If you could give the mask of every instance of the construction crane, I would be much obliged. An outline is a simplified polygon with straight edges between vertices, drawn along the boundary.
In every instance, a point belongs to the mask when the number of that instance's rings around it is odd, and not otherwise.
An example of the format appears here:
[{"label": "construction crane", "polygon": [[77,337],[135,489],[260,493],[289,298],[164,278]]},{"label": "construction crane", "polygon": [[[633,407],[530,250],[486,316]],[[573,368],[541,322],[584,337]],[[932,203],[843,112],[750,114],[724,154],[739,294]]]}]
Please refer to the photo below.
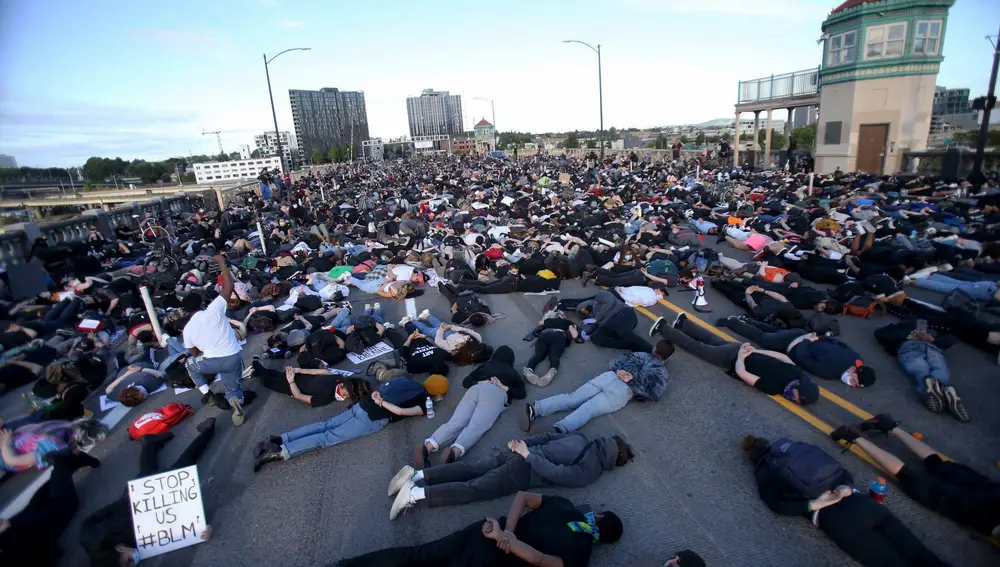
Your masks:
[{"label": "construction crane", "polygon": [[216,136],[220,152],[220,154],[225,154],[225,153],[221,139],[221,134],[225,133],[228,134],[239,133],[256,132],[260,132],[264,130],[249,130],[243,129],[245,130],[211,131],[203,130],[202,135],[214,135]]}]

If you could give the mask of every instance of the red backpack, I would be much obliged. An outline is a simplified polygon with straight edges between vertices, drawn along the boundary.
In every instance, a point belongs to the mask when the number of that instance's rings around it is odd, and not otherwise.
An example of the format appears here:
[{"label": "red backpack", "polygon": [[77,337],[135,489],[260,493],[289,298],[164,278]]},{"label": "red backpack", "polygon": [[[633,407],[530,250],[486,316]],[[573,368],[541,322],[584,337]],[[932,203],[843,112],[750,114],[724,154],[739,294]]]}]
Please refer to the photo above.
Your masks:
[{"label": "red backpack", "polygon": [[164,433],[195,412],[190,407],[176,402],[167,405],[155,411],[143,415],[136,419],[129,428],[129,434],[132,439],[137,440],[146,435]]}]

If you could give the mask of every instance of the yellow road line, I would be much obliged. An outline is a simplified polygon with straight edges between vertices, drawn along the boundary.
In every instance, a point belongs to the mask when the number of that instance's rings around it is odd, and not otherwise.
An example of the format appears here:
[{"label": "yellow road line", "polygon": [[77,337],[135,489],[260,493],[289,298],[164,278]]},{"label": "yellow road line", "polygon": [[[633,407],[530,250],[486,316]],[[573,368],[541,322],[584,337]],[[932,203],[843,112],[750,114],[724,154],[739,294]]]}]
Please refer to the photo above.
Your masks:
[{"label": "yellow road line", "polygon": [[[870,419],[873,415],[845,399],[835,394],[822,386],[819,386],[819,390],[822,397],[830,401],[863,420]],[[744,342],[722,331],[713,325],[702,320],[695,315],[672,303],[665,300],[659,300],[659,303],[675,311],[683,311],[688,315],[690,320],[708,330],[714,334],[726,340],[738,342]]]},{"label": "yellow road line", "polygon": [[[828,436],[834,428],[800,406],[778,395],[768,397],[818,430]],[[711,331],[718,336],[728,341],[738,342],[734,338],[715,327],[708,325],[702,320],[683,309],[665,301],[659,301],[673,310],[685,312],[689,316],[689,320],[698,324]],[[885,472],[880,466],[863,451],[856,446],[851,445],[850,450],[858,456],[876,468]],[[660,317],[641,306],[635,306],[636,310],[654,321]]]}]

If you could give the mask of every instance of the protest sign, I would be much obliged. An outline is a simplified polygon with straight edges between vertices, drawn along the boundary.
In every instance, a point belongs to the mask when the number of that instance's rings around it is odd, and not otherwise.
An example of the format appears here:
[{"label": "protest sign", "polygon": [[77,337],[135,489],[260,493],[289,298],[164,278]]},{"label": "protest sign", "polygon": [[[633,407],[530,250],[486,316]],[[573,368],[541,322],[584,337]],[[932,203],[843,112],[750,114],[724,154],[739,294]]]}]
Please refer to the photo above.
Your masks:
[{"label": "protest sign", "polygon": [[570,181],[570,174],[566,173],[560,173],[559,178],[558,176],[558,181],[562,183],[569,183]]},{"label": "protest sign", "polygon": [[194,465],[187,467],[128,481],[128,491],[132,513],[134,532],[140,559],[152,557],[201,542],[201,536],[207,524],[204,512],[197,467]]}]

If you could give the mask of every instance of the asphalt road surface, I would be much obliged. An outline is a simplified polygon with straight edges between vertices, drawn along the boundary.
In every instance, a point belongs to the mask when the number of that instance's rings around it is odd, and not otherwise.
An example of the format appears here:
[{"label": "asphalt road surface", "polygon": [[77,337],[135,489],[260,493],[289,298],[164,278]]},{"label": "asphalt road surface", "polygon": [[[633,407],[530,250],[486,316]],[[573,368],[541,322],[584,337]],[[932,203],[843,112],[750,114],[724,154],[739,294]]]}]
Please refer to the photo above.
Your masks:
[{"label": "asphalt road surface", "polygon": [[[861,491],[880,472],[851,452],[843,453],[820,429],[861,419],[854,414],[892,412],[908,431],[919,431],[936,450],[1000,480],[1000,413],[994,410],[1000,389],[1000,371],[993,356],[962,343],[947,351],[954,382],[973,418],[962,424],[946,413],[931,415],[917,398],[913,384],[873,338],[871,331],[895,319],[890,316],[867,320],[841,316],[842,338],[879,371],[876,385],[857,391],[837,382],[818,381],[832,394],[798,415],[680,349],[667,363],[671,381],[659,402],[632,402],[623,410],[594,420],[582,430],[589,434],[624,434],[634,446],[637,456],[628,466],[604,474],[600,481],[586,488],[540,490],[621,515],[626,533],[618,544],[596,547],[591,566],[618,567],[642,557],[670,558],[677,549],[692,548],[712,566],[857,566],[805,518],[775,516],[758,498],[750,467],[737,446],[743,434],[792,438],[818,444],[837,456],[853,474]],[[261,397],[248,408],[247,424],[234,429],[227,412],[204,408],[174,429],[178,437],[164,449],[164,459],[175,457],[195,434],[195,426],[206,417],[218,416],[217,435],[199,463],[207,516],[215,532],[211,541],[142,562],[143,566],[329,566],[339,559],[386,547],[419,543],[442,537],[480,518],[504,515],[512,497],[458,507],[413,508],[395,522],[388,521],[387,481],[410,458],[414,448],[451,414],[464,392],[460,381],[473,367],[455,367],[449,377],[453,391],[435,407],[435,419],[413,418],[392,424],[377,434],[252,472],[252,446],[263,437],[334,416],[345,408],[342,402],[314,409],[249,382]],[[88,564],[75,538],[82,517],[118,497],[138,471],[139,444],[129,440],[124,426],[140,414],[175,400],[199,407],[196,391],[177,396],[165,391],[130,412],[94,454],[104,461],[100,469],[77,472],[83,508],[63,540],[66,567]],[[886,504],[925,543],[951,564],[970,567],[1000,565],[1000,549],[975,533],[916,505],[891,483]],[[538,320],[547,296],[485,295],[492,308],[507,317],[483,329],[488,343],[513,347],[519,368],[530,355],[530,343],[520,340]],[[606,369],[609,360],[621,353],[587,344],[573,344],[564,356],[559,374],[547,389],[528,385],[528,401],[571,390]],[[524,402],[515,402],[467,456],[474,459],[504,448],[508,440],[523,437],[516,423]],[[709,325],[720,316],[740,313],[734,305],[708,287],[709,314],[700,315]],[[444,315],[447,301],[433,290],[416,300],[418,308]],[[7,504],[32,478],[26,475],[0,484],[0,503]],[[559,297],[591,296],[595,288],[564,281]],[[13,394],[0,399],[0,415],[19,415],[20,397]],[[386,320],[395,322],[404,314],[404,304],[382,300]],[[668,302],[689,310],[692,294],[673,290]],[[876,443],[915,463],[897,442],[882,439]],[[248,359],[261,350],[262,336],[253,336],[244,351]],[[673,317],[675,311],[663,304],[648,308],[649,315]],[[372,299],[354,290],[349,298],[357,309]],[[941,296],[916,290],[914,296],[934,300]],[[643,313],[639,319],[643,333],[652,321]],[[543,427],[559,419],[551,416],[536,422]],[[747,255],[726,249],[726,253],[744,259]],[[348,362],[339,367],[364,371]]]}]

